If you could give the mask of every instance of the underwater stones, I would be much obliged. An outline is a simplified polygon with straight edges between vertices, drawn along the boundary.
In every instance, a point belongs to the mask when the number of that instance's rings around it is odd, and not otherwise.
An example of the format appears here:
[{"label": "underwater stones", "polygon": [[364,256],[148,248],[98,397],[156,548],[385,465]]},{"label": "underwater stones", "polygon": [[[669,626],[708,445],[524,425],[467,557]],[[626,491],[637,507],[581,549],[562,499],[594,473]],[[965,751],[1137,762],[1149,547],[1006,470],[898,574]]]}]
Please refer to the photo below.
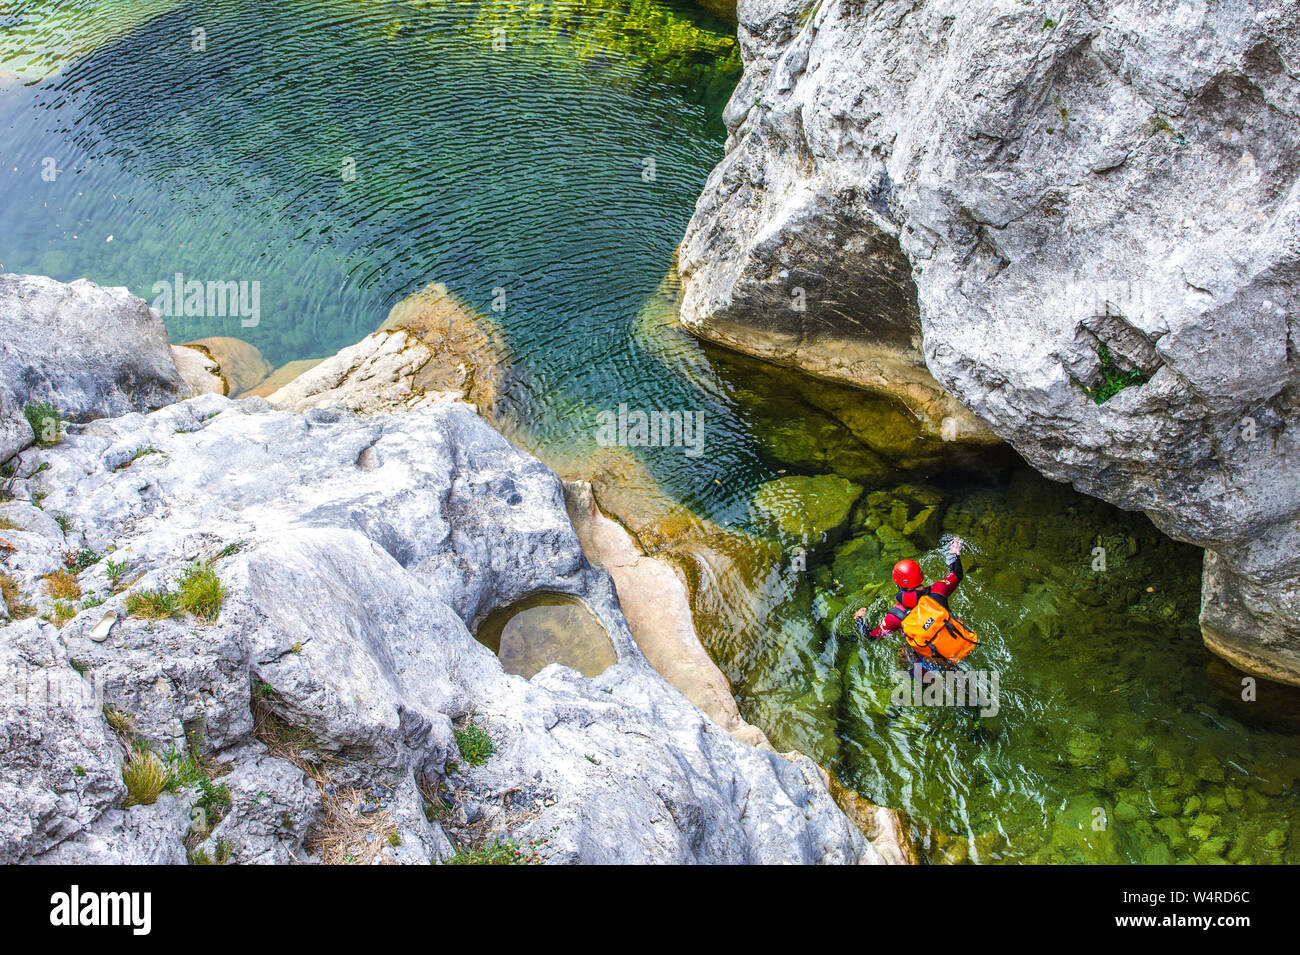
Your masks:
[{"label": "underwater stones", "polygon": [[1117,820],[1126,823],[1131,823],[1136,821],[1141,818],[1142,812],[1137,806],[1130,802],[1122,800],[1115,804],[1114,814]]},{"label": "underwater stones", "polygon": [[836,548],[832,567],[834,576],[848,593],[855,593],[869,584],[877,581],[881,573],[881,546],[874,536],[868,533],[853,536]]},{"label": "underwater stones", "polygon": [[214,372],[226,383],[227,389],[224,393],[235,397],[262,382],[272,372],[272,366],[252,344],[236,338],[225,336],[214,336],[184,343],[181,347],[199,350],[218,365]]},{"label": "underwater stones", "polygon": [[1229,846],[1229,839],[1225,836],[1207,836],[1195,851],[1195,858],[1197,862],[1204,864],[1221,864],[1225,862],[1223,855]]},{"label": "underwater stones", "polygon": [[1133,776],[1133,771],[1128,761],[1122,756],[1117,754],[1110,759],[1106,765],[1107,774],[1112,781],[1121,785],[1128,782]]},{"label": "underwater stones", "polygon": [[1105,808],[1108,802],[1095,793],[1082,793],[1067,799],[1065,805],[1051,822],[1048,832],[1048,843],[1045,850],[1048,861],[1071,864],[1088,861],[1115,863],[1123,861],[1113,827],[1105,823]]},{"label": "underwater stones", "polygon": [[[1010,596],[1020,596],[1026,589],[1027,579],[1015,570],[1008,567],[997,571],[993,574],[991,581],[994,588]],[[1025,621],[1030,624],[1034,624],[1038,622],[1036,618]]]},{"label": "underwater stones", "polygon": [[1221,760],[1212,754],[1204,752],[1197,752],[1195,759],[1195,767],[1196,775],[1202,780],[1214,783],[1223,783],[1225,778],[1224,768]]},{"label": "underwater stones", "polygon": [[63,417],[78,422],[156,408],[183,397],[183,383],[172,360],[164,323],[143,301],[123,288],[105,288],[81,279],[67,284],[43,276],[0,273],[0,464],[36,439],[22,409],[31,402],[52,402]]},{"label": "underwater stones", "polygon": [[1187,848],[1188,840],[1181,823],[1175,818],[1165,816],[1154,821],[1154,828],[1163,835],[1173,850],[1181,851]]},{"label": "underwater stones", "polygon": [[767,482],[755,492],[752,505],[760,517],[770,522],[786,537],[818,544],[844,526],[855,503],[862,492],[862,487],[836,475],[805,476],[793,475]]},{"label": "underwater stones", "polygon": [[716,16],[720,17],[734,23],[737,15],[737,0],[695,0],[696,5],[700,6]]},{"label": "underwater stones", "polygon": [[1080,767],[1092,765],[1097,759],[1101,751],[1101,738],[1096,734],[1080,730],[1076,730],[1068,737],[1066,745],[1067,758],[1071,765]]},{"label": "underwater stones", "polygon": [[1263,834],[1260,840],[1261,844],[1267,849],[1274,851],[1279,851],[1287,845],[1288,837],[1286,832],[1280,828],[1273,828]]}]

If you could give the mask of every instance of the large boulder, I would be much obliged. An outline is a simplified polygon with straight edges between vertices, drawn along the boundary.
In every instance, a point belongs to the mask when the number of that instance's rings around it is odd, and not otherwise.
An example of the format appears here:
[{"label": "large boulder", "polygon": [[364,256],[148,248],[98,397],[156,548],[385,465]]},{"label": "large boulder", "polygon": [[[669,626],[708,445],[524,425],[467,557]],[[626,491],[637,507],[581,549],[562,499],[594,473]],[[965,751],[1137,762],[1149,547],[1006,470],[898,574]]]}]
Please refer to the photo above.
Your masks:
[{"label": "large boulder", "polygon": [[746,73],[727,108],[728,152],[707,183],[680,250],[686,328],[733,347],[867,387],[895,391],[923,420],[936,414],[921,377],[927,373],[1045,474],[1124,507],[1143,510],[1169,535],[1207,548],[1201,624],[1207,645],[1244,668],[1300,684],[1300,476],[1297,472],[1297,316],[1300,312],[1300,85],[1300,19],[1294,5],[1068,0],[1050,6],[893,0],[871,5],[795,0],[741,0],[738,17]]},{"label": "large boulder", "polygon": [[[885,859],[837,807],[815,767],[738,741],[662,679],[632,639],[609,575],[588,562],[566,512],[563,488],[555,474],[497,434],[467,405],[449,396],[399,415],[359,418],[320,408],[301,414],[275,410],[264,400],[205,395],[155,411],[74,427],[59,446],[32,454],[15,484],[20,496],[42,495],[63,526],[16,511],[7,571],[28,600],[68,547],[100,557],[77,575],[83,597],[103,599],[62,624],[30,619],[0,628],[0,650],[52,685],[78,690],[78,706],[42,711],[0,686],[0,723],[11,736],[0,749],[0,827],[5,861],[176,861],[302,861],[429,862],[462,849],[507,840],[554,862],[879,862]],[[540,591],[572,595],[588,607],[609,635],[618,661],[593,679],[553,663],[529,680],[510,674],[472,632],[490,613]],[[122,761],[129,745],[203,769],[207,784],[181,774],[175,796],[123,811]],[[195,596],[181,582],[197,563],[213,569],[224,591],[218,612],[141,609],[161,593]],[[495,752],[474,754],[457,734],[486,733]]]},{"label": "large boulder", "polygon": [[[151,410],[183,397],[183,384],[172,359],[164,323],[143,301],[123,288],[105,288],[81,279],[67,284],[42,276],[0,273],[0,463],[31,444],[37,438],[24,415],[24,407],[33,402],[52,402],[62,416],[76,422]],[[56,425],[52,422],[48,438],[53,438]]]}]

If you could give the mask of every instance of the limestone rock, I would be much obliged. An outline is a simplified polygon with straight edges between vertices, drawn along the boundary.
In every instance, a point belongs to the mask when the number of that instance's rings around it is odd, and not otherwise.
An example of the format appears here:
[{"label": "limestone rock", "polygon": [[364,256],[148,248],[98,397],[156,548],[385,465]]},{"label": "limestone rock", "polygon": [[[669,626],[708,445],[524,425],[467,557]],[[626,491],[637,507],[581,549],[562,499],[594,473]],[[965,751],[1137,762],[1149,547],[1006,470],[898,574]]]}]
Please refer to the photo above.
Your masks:
[{"label": "limestone rock", "polygon": [[63,417],[80,423],[94,418],[151,410],[182,397],[182,382],[172,361],[165,328],[158,314],[124,288],[104,288],[81,279],[67,284],[42,276],[0,273],[0,463],[29,445],[35,437],[23,414],[23,407],[34,401],[54,402]]},{"label": "limestone rock", "polygon": [[187,397],[208,394],[224,395],[228,393],[228,382],[222,377],[220,366],[208,351],[196,346],[180,346],[172,345],[171,349],[173,361],[188,391]]},{"label": "limestone rock", "polygon": [[507,362],[507,350],[499,332],[487,319],[472,312],[440,283],[433,283],[395,305],[378,331],[313,367],[268,396],[274,405],[298,411],[335,405],[358,414],[384,413],[426,406],[444,392],[454,392],[476,407],[489,421],[496,418]]},{"label": "limestone rock", "polygon": [[255,387],[248,389],[243,395],[250,396],[269,397],[281,388],[293,381],[300,376],[320,364],[323,359],[302,359],[288,362],[278,368]]},{"label": "limestone rock", "polygon": [[185,343],[182,347],[199,351],[218,366],[213,370],[224,382],[226,387],[224,393],[235,397],[257,386],[271,374],[273,368],[257,348],[248,342],[228,336],[214,336]]},{"label": "limestone rock", "polygon": [[[824,785],[793,762],[738,741],[661,678],[632,639],[610,576],[585,558],[556,475],[493,431],[468,405],[445,396],[404,415],[351,417],[329,408],[290,414],[256,397],[239,401],[208,394],[154,412],[92,422],[33,458],[16,485],[20,495],[47,492],[46,507],[65,513],[78,542],[128,564],[118,593],[99,564],[81,573],[83,591],[105,599],[59,630],[30,619],[0,628],[0,651],[60,687],[96,687],[110,710],[130,717],[132,737],[161,753],[173,748],[209,766],[229,794],[225,815],[180,831],[168,802],[122,811],[121,749],[99,706],[33,711],[6,689],[0,699],[0,723],[10,735],[0,749],[0,843],[5,861],[177,860],[185,847],[214,861],[271,862],[337,860],[419,863],[449,857],[457,839],[536,841],[546,862],[882,862],[885,858],[838,809]],[[608,631],[619,661],[594,679],[552,663],[530,681],[509,674],[471,632],[491,611],[542,590],[580,597]],[[147,620],[125,612],[130,594],[176,590],[186,567],[207,560],[226,591],[217,616]],[[455,732],[472,720],[490,735],[496,751],[478,766],[462,756]],[[15,560],[34,573],[52,543],[29,514]],[[122,618],[107,642],[93,642],[89,633],[106,610]],[[452,817],[440,821],[433,800],[450,800]],[[182,786],[180,799],[197,810],[198,790]]]}]

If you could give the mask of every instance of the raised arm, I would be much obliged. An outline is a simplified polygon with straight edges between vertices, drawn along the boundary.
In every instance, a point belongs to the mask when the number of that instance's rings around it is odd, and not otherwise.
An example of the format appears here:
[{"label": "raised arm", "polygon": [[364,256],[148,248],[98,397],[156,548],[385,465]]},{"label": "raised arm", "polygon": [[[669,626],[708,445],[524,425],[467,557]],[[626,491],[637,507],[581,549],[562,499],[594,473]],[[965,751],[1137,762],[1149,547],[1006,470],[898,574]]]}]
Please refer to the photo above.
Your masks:
[{"label": "raised arm", "polygon": [[963,543],[960,538],[955,537],[950,544],[948,553],[946,557],[949,573],[943,578],[932,585],[931,592],[943,597],[950,596],[964,578],[964,573],[960,556]]}]

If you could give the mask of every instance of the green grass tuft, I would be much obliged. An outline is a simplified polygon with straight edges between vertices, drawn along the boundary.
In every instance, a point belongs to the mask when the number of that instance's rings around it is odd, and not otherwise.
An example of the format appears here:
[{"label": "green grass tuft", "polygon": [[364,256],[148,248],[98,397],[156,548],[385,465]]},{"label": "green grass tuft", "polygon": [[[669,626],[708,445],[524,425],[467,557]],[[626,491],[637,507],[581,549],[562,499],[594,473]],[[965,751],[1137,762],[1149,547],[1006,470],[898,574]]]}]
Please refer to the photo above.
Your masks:
[{"label": "green grass tuft", "polygon": [[125,602],[125,609],[129,615],[147,619],[164,619],[178,616],[181,612],[180,601],[176,594],[160,590],[144,590],[128,595]]},{"label": "green grass tuft", "polygon": [[56,405],[51,402],[35,401],[27,404],[23,410],[25,416],[35,435],[37,445],[41,447],[51,447],[58,444],[64,434],[64,420]]},{"label": "green grass tuft", "polygon": [[471,721],[464,729],[455,731],[455,739],[462,758],[472,766],[481,766],[495,753],[495,746],[489,734],[481,726]]},{"label": "green grass tuft", "polygon": [[218,617],[226,591],[219,578],[209,563],[205,561],[193,564],[188,568],[178,583],[178,598],[181,609],[205,621],[213,621]]},{"label": "green grass tuft", "polygon": [[155,754],[145,749],[135,749],[122,765],[122,776],[128,792],[123,809],[135,805],[152,805],[167,787],[169,778],[168,769],[162,760]]},{"label": "green grass tuft", "polygon": [[540,863],[540,857],[532,845],[524,846],[514,841],[504,841],[476,848],[461,848],[448,860],[443,864],[450,865],[527,865]]}]

